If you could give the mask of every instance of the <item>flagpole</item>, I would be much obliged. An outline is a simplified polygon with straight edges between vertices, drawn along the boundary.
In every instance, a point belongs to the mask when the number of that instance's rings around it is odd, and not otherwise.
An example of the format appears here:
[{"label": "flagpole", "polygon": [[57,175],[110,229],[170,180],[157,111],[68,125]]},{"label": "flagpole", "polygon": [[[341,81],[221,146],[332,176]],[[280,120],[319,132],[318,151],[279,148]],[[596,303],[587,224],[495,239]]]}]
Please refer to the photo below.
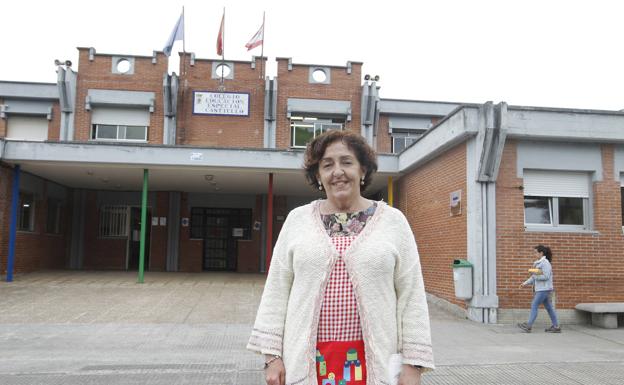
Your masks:
[{"label": "flagpole", "polygon": [[261,78],[264,79],[265,77],[265,68],[264,61],[265,63],[264,57],[263,50],[264,52],[265,39],[265,35],[266,31],[265,26],[265,11],[263,11],[263,20],[262,27],[263,35],[262,37],[263,39],[261,51]]},{"label": "flagpole", "polygon": [[186,63],[185,56],[186,58],[185,41],[185,23],[186,25],[185,16],[185,12],[184,7],[183,5],[182,13],[182,17],[184,21],[183,28],[183,40],[182,38],[183,44],[183,75],[186,75]]},{"label": "flagpole", "polygon": [[[185,103],[186,89],[188,84],[187,80],[186,67],[186,61],[185,38],[185,26],[186,22],[185,17],[185,10],[183,5],[182,13],[183,23],[183,50],[182,61],[183,61],[181,78],[183,79],[183,83],[182,83],[180,107],[176,113],[176,115],[180,114],[181,119],[179,119],[181,128],[183,128],[185,123],[184,111]],[[184,141],[185,139],[185,129],[182,129],[180,133],[176,132],[176,135],[181,137]],[[175,137],[174,139],[174,143],[177,142]],[[180,135],[183,133],[184,135]]]},{"label": "flagpole", "polygon": [[221,70],[221,87],[224,87],[224,56],[225,28],[225,7],[223,7],[223,11],[222,22],[223,23],[222,28],[222,37],[221,35],[222,41],[222,50],[221,48],[222,54],[222,60],[221,65],[222,63]]}]

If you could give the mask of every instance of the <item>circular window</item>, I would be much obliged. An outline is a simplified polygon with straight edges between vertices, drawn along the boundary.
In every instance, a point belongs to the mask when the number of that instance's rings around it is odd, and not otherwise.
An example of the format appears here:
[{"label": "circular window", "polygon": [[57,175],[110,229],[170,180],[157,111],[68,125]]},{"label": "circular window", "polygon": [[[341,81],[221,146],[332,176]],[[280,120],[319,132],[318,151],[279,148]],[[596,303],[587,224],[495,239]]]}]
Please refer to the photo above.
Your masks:
[{"label": "circular window", "polygon": [[327,79],[327,75],[325,71],[321,69],[317,69],[313,71],[312,76],[313,80],[316,82],[321,83],[326,81]]},{"label": "circular window", "polygon": [[125,59],[119,59],[117,63],[116,68],[119,73],[128,73],[130,69],[131,66],[129,60]]},{"label": "circular window", "polygon": [[231,74],[231,70],[229,66],[225,64],[221,64],[216,67],[215,72],[216,76],[225,78],[229,76]]}]

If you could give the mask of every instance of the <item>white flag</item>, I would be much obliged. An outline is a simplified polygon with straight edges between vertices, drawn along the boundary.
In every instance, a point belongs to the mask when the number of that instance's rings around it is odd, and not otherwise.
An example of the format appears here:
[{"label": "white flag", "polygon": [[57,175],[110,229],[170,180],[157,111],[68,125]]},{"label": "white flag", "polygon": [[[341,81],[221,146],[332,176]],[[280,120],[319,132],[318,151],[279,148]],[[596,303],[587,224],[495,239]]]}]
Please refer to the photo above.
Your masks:
[{"label": "white flag", "polygon": [[245,46],[248,50],[248,51],[263,44],[264,32],[264,21],[262,25],[260,28],[247,44]]},{"label": "white flag", "polygon": [[184,13],[182,13],[175,26],[163,50],[166,56],[170,56],[173,46],[174,42],[178,40],[184,40]]}]

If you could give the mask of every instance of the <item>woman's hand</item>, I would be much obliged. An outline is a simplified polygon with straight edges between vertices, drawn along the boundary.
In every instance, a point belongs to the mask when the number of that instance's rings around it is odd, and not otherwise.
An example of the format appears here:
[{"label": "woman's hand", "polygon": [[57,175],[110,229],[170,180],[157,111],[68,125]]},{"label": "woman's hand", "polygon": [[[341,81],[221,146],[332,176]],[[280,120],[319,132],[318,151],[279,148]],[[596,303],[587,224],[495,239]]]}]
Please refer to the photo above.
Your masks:
[{"label": "woman's hand", "polygon": [[[267,385],[285,385],[285,368],[282,359],[278,358],[271,362],[265,370],[265,380]],[[275,357],[271,355],[266,355],[266,362]]]},{"label": "woman's hand", "polygon": [[397,385],[421,385],[421,368],[414,367],[410,365],[402,365],[401,373]]}]

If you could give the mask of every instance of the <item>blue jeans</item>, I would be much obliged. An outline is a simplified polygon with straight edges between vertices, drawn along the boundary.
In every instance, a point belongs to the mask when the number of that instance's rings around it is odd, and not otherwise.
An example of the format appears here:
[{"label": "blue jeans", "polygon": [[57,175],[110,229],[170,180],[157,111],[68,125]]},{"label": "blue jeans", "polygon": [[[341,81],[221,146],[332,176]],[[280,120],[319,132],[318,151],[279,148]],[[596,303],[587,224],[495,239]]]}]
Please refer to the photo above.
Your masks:
[{"label": "blue jeans", "polygon": [[531,328],[537,316],[538,310],[539,305],[543,303],[545,308],[549,315],[553,326],[559,326],[556,313],[552,305],[551,296],[552,290],[545,291],[537,291],[534,293],[534,297],[532,301],[530,315],[528,325]]}]

